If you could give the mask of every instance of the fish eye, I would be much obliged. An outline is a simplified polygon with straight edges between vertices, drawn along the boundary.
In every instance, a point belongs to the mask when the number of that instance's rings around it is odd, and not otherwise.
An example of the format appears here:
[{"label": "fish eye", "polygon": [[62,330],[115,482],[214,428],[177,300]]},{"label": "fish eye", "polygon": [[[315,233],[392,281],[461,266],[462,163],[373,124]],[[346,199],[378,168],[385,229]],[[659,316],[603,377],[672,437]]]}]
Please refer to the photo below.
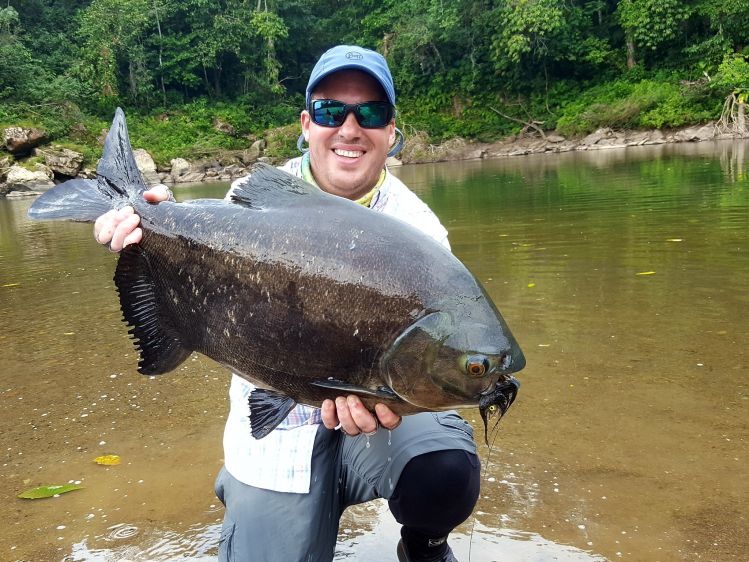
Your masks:
[{"label": "fish eye", "polygon": [[467,358],[465,369],[467,374],[474,377],[481,377],[487,373],[490,367],[488,359],[482,355],[474,355]]}]

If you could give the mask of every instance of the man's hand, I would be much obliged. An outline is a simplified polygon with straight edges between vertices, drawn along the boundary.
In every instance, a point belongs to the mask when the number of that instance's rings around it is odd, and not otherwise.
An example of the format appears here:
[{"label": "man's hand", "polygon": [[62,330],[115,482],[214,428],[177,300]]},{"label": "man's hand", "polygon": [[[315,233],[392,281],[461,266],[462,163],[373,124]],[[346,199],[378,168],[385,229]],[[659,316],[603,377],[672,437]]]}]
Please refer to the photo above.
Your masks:
[{"label": "man's hand", "polygon": [[387,429],[395,429],[401,422],[401,417],[396,414],[386,405],[379,403],[375,405],[376,418],[371,414],[356,395],[350,395],[346,397],[337,397],[335,401],[329,399],[324,401],[321,408],[321,414],[323,423],[327,429],[334,429],[339,426],[347,435],[354,436],[360,433],[372,433],[377,429],[378,423]]},{"label": "man's hand", "polygon": [[[100,244],[109,245],[110,251],[119,252],[127,245],[141,242],[143,232],[139,226],[140,218],[130,205],[118,210],[112,210],[102,215],[95,221],[94,230],[95,238]],[[169,199],[169,189],[163,185],[157,185],[142,194],[145,200],[151,203],[158,203]]]}]

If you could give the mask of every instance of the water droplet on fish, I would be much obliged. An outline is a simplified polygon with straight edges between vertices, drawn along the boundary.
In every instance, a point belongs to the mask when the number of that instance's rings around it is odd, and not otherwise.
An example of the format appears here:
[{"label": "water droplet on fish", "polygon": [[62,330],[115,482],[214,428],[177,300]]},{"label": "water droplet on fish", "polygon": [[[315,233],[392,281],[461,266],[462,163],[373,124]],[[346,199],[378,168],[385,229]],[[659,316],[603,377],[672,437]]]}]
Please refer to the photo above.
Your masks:
[{"label": "water droplet on fish", "polygon": [[[388,446],[391,446],[391,444],[392,430],[388,430]],[[388,461],[390,460],[389,458]]]},{"label": "water droplet on fish", "polygon": [[355,249],[356,245],[354,241],[352,241],[349,247],[350,251],[351,250]]}]

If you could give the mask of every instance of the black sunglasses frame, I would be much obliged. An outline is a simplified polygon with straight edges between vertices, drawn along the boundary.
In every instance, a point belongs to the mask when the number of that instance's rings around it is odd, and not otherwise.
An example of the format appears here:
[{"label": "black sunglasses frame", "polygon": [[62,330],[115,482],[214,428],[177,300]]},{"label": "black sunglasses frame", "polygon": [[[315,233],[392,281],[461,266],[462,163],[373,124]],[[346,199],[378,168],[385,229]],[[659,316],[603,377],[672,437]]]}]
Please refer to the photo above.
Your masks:
[{"label": "black sunglasses frame", "polygon": [[[383,101],[369,101],[356,104],[346,104],[338,100],[330,99],[315,99],[310,102],[308,110],[312,122],[320,126],[330,128],[337,128],[342,126],[349,114],[353,112],[358,123],[362,128],[371,129],[380,129],[386,127],[393,119],[395,115],[395,109],[389,102]],[[334,120],[332,124],[316,121],[315,103],[316,104],[321,102],[334,102],[341,105],[335,107],[343,107],[343,115],[338,123]],[[380,125],[367,125],[362,121],[367,118],[361,112],[361,107],[377,103],[377,106],[386,107],[387,111],[385,122]]]}]

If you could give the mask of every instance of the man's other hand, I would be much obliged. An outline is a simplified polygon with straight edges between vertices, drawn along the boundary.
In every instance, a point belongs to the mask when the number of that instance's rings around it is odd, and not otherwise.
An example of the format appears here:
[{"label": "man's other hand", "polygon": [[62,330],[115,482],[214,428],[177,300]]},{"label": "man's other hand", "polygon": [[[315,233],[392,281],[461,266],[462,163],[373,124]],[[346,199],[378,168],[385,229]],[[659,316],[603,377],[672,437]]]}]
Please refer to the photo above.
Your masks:
[{"label": "man's other hand", "polygon": [[[127,206],[118,210],[111,210],[97,218],[94,227],[94,236],[98,243],[109,246],[110,250],[114,252],[119,252],[126,246],[130,244],[136,244],[141,241],[143,232],[139,226],[140,218],[131,206]],[[157,185],[144,192],[144,199],[151,203],[158,203],[169,199],[169,189],[163,185]]]},{"label": "man's other hand", "polygon": [[350,395],[346,397],[337,397],[335,401],[329,399],[324,401],[321,408],[321,412],[323,423],[327,429],[335,429],[339,427],[348,435],[353,436],[363,433],[372,433],[377,429],[378,424],[387,429],[394,429],[401,423],[401,417],[396,414],[386,405],[379,403],[375,405],[375,411],[376,417],[365,407],[356,395]]}]

